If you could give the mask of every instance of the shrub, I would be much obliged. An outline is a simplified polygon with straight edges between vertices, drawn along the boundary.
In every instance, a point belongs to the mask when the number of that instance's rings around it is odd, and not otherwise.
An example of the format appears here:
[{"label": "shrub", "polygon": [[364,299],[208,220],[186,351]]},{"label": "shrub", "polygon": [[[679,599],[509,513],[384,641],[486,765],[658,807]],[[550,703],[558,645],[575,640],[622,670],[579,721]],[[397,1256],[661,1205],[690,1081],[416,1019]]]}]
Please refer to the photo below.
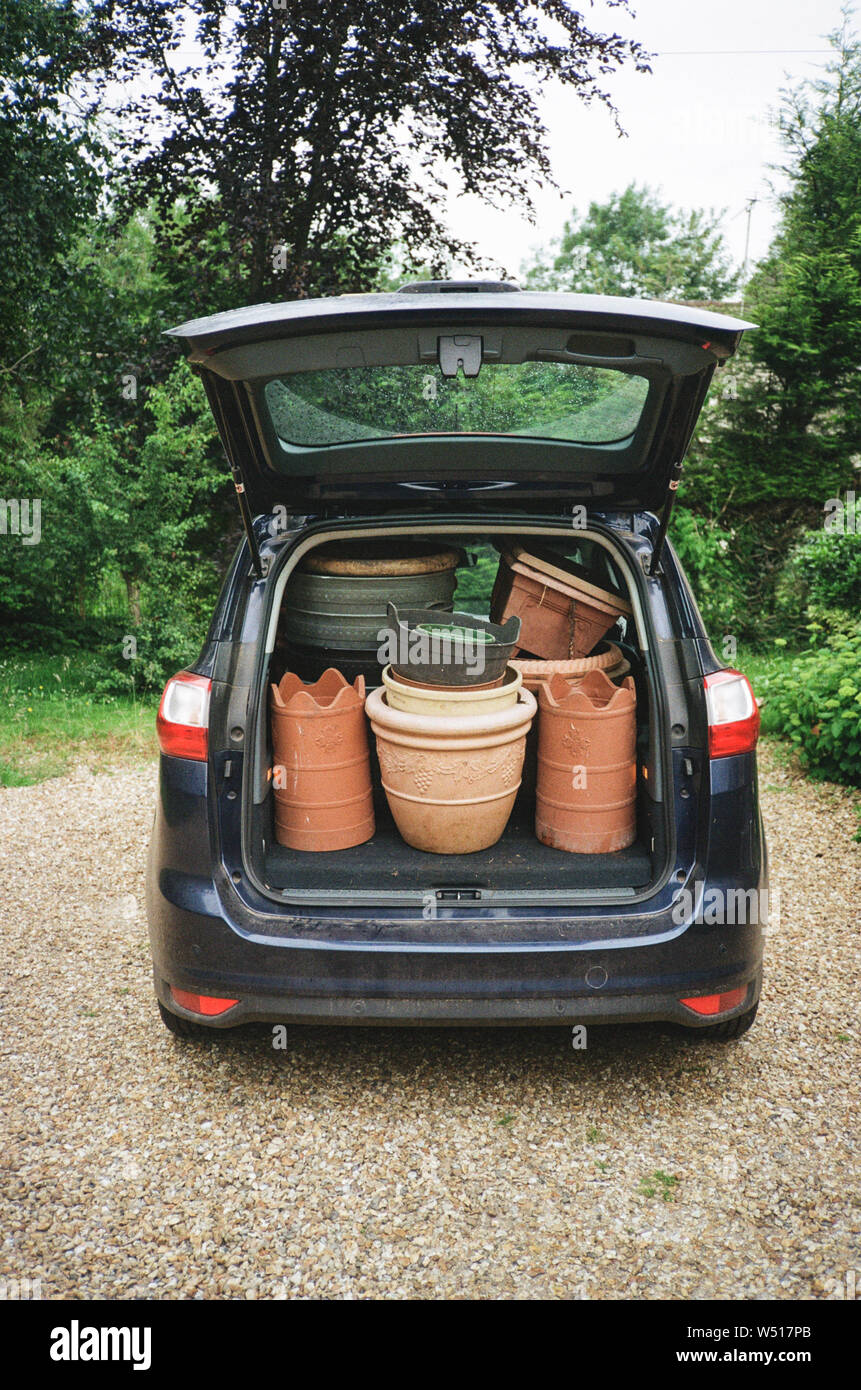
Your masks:
[{"label": "shrub", "polygon": [[0,504],[5,514],[0,518],[0,624],[5,630],[31,623],[47,629],[67,618],[70,625],[84,614],[84,598],[99,569],[98,549],[92,512],[85,491],[78,460],[60,457],[41,441],[14,441],[14,434],[0,418]]},{"label": "shrub", "polygon": [[861,786],[861,624],[856,620],[851,630],[834,633],[826,639],[825,644],[800,655],[780,675],[767,679],[763,687],[763,726],[766,731],[783,735],[798,749],[803,763],[813,775]]},{"label": "shrub", "polygon": [[856,504],[854,513],[847,507],[845,530],[827,530],[823,528],[804,531],[791,550],[777,577],[774,594],[774,616],[782,634],[803,643],[810,634],[819,639],[832,633],[851,630],[861,606],[861,505]]},{"label": "shrub", "polygon": [[807,533],[794,552],[794,558],[800,575],[807,588],[809,607],[814,607],[858,610],[861,605],[861,503],[856,503],[853,509],[846,512],[847,526],[845,530],[823,530]]}]

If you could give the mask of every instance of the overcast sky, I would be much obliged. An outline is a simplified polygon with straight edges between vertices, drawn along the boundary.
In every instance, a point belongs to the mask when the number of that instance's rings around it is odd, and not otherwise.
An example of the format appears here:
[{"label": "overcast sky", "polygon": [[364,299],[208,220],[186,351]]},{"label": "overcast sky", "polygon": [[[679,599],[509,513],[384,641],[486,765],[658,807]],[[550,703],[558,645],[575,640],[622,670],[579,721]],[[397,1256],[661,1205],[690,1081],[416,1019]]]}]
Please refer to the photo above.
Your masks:
[{"label": "overcast sky", "polygon": [[608,81],[628,138],[617,137],[611,115],[599,106],[587,107],[562,90],[548,87],[540,104],[550,136],[554,175],[567,196],[540,191],[536,199],[536,226],[510,212],[496,213],[474,198],[460,198],[450,208],[449,221],[455,233],[474,240],[515,275],[532,247],[557,235],[573,204],[582,210],[635,180],[660,189],[667,201],[680,206],[726,208],[725,230],[732,254],[740,265],[744,252],[747,199],[759,198],[752,210],[750,248],[752,261],[766,252],[776,216],[768,195],[769,165],[780,161],[781,149],[768,115],[778,107],[781,88],[818,73],[828,60],[824,36],[841,26],[840,0],[684,0],[634,0],[635,20],[599,1],[582,7],[588,26],[630,35],[656,54],[651,75],[623,72]]}]

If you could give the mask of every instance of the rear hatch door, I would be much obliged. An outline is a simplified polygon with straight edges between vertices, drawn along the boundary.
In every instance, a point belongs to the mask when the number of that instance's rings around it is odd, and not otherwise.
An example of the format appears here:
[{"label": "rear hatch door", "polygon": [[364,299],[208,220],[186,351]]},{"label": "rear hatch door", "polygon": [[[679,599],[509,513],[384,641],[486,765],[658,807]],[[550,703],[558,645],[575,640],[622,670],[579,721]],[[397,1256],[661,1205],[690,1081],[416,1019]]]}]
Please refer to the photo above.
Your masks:
[{"label": "rear hatch door", "polygon": [[616,510],[660,510],[689,441],[716,365],[733,354],[747,322],[697,308],[617,298],[522,291],[478,283],[471,286],[405,287],[397,292],[258,305],[189,322],[170,331],[187,345],[190,362],[202,378],[243,503],[252,517],[285,506],[290,512],[343,514],[423,502],[436,508],[474,503],[545,511],[578,503]]}]

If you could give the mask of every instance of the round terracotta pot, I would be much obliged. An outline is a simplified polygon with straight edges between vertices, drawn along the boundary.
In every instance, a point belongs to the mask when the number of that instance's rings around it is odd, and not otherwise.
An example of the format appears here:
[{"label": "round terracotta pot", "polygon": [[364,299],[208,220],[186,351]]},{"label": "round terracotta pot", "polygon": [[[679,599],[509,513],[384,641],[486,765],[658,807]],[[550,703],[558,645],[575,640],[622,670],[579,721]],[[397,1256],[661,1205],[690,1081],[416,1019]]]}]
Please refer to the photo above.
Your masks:
[{"label": "round terracotta pot", "polygon": [[390,708],[385,688],[372,691],[365,706],[375,734],[384,790],[401,837],[414,848],[437,854],[467,854],[487,848],[498,840],[509,818],[521,780],[526,736],[538,707],[534,695],[521,689],[513,707],[485,715],[424,715]]},{"label": "round terracotta pot", "polygon": [[636,837],[636,703],[633,679],[627,676],[621,686],[615,685],[603,671],[592,671],[574,683],[557,674],[542,684],[539,696],[538,762],[535,829],[537,838],[551,847],[577,853],[611,853],[629,846]]},{"label": "round terracotta pot", "polygon": [[523,679],[520,673],[511,667],[507,667],[499,684],[493,683],[489,687],[437,686],[424,687],[404,682],[389,666],[383,670],[383,679],[389,708],[425,715],[439,715],[449,717],[468,715],[478,716],[509,708],[516,704]]},{"label": "round terracotta pot", "polygon": [[292,849],[311,851],[334,851],[363,843],[375,833],[367,728],[364,714],[365,682],[360,675],[351,686],[335,668],[328,668],[316,682],[307,686],[291,671],[269,689],[273,753],[272,779],[275,802],[275,831],[278,842]]},{"label": "round terracotta pot", "polygon": [[558,674],[569,680],[580,678],[592,670],[603,670],[612,681],[619,682],[630,670],[630,664],[623,656],[619,648],[612,643],[600,643],[602,650],[588,657],[565,660],[538,660],[517,658],[511,663],[522,673],[525,687],[536,693],[543,682]]}]

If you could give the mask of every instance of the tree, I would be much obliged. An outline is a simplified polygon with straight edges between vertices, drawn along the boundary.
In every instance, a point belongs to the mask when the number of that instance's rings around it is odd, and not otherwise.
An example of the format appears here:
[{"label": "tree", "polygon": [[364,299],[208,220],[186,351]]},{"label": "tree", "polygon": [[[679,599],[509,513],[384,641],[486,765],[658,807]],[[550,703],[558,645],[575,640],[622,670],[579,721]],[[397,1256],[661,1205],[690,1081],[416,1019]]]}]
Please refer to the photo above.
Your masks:
[{"label": "tree", "polygon": [[793,544],[806,527],[821,527],[827,499],[856,486],[853,465],[861,437],[861,116],[861,45],[846,29],[830,38],[836,54],[822,78],[785,93],[779,121],[787,154],[779,231],[767,257],[757,268],[745,292],[745,312],[757,325],[713,392],[691,456],[684,496],[704,517],[736,531],[749,579],[747,611],[761,628],[771,610],[775,584]]},{"label": "tree", "polygon": [[183,367],[180,376],[174,376],[170,392],[159,386],[150,395],[146,408],[147,437],[140,446],[135,422],[122,426],[97,415],[87,434],[75,438],[75,450],[81,461],[91,510],[98,535],[98,550],[106,562],[116,565],[126,587],[130,622],[135,629],[142,623],[142,585],[159,571],[175,586],[180,568],[169,560],[184,548],[186,564],[195,538],[207,533],[211,525],[211,499],[224,483],[224,468],[199,466],[214,429],[199,385]]},{"label": "tree", "polygon": [[722,300],[734,290],[739,276],[731,268],[720,227],[720,215],[702,210],[680,211],[665,203],[648,187],[631,184],[621,193],[613,193],[605,203],[591,202],[584,218],[574,215],[565,223],[561,237],[538,256],[524,277],[530,287],[662,299],[691,300]]},{"label": "tree", "polygon": [[[774,432],[783,455],[807,462],[807,477],[795,475],[801,485],[851,482],[847,456],[857,450],[861,431],[861,384],[858,367],[861,356],[861,43],[849,32],[848,23],[830,39],[836,53],[823,79],[807,82],[785,96],[779,127],[790,158],[784,170],[790,184],[782,200],[782,223],[775,245],[754,286],[751,306],[760,319],[760,329],[752,341],[754,361],[765,369],[779,390]],[[810,466],[824,467],[826,476],[810,473]]]},{"label": "tree", "polygon": [[836,54],[823,79],[803,84],[785,95],[779,123],[789,157],[783,171],[789,184],[781,200],[781,225],[767,257],[757,268],[746,290],[746,312],[758,325],[747,339],[732,378],[708,428],[707,460],[733,492],[734,505],[762,502],[770,508],[805,505],[811,522],[840,487],[852,485],[851,459],[861,437],[861,198],[861,45],[845,31],[831,37]]},{"label": "tree", "polygon": [[25,407],[8,391],[0,402],[0,488],[8,533],[3,535],[0,556],[0,641],[24,645],[50,646],[50,634],[62,634],[63,642],[75,643],[72,634],[85,614],[86,596],[98,576],[102,563],[82,465],[74,455],[61,459],[35,439],[32,403]]},{"label": "tree", "polygon": [[[500,206],[516,202],[528,208],[535,181],[553,182],[535,92],[552,78],[583,100],[602,102],[615,113],[604,79],[625,63],[649,71],[641,45],[617,35],[594,32],[564,0],[457,0],[441,9],[436,0],[251,0],[238,7],[225,0],[195,0],[181,8],[169,0],[98,0],[102,58],[112,79],[136,79],[123,112],[129,135],[129,198],[138,203],[155,199],[161,209],[182,197],[189,203],[189,247],[203,230],[222,223],[228,230],[230,256],[248,300],[372,286],[393,242],[400,242],[410,259],[435,265],[456,254],[481,264],[479,251],[455,238],[442,223],[442,208],[450,185]],[[196,62],[184,61],[192,34],[200,52]],[[152,75],[152,90],[140,95],[142,67]]]},{"label": "tree", "polygon": [[0,0],[0,300],[3,304],[4,327],[0,369],[5,378],[49,371],[51,364],[37,359],[41,346],[51,335],[49,306],[55,301],[66,253],[95,209],[101,182],[95,163],[100,150],[92,128],[91,111],[78,100],[78,86],[92,65],[87,26],[74,0]]}]

